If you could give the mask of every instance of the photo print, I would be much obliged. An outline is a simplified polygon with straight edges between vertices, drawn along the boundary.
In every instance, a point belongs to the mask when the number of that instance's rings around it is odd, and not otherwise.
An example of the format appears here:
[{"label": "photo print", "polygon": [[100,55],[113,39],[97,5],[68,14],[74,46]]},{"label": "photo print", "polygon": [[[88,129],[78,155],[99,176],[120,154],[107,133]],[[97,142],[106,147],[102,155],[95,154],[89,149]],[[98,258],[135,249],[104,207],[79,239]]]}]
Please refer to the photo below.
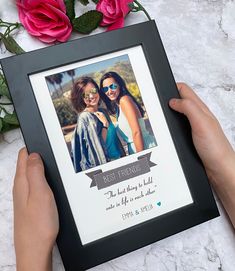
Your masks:
[{"label": "photo print", "polygon": [[74,166],[75,172],[80,172],[120,158],[152,148],[156,146],[157,142],[152,129],[145,106],[142,99],[141,91],[138,86],[135,76],[128,54],[115,57],[73,69],[50,75],[46,77],[47,84],[64,136]]}]

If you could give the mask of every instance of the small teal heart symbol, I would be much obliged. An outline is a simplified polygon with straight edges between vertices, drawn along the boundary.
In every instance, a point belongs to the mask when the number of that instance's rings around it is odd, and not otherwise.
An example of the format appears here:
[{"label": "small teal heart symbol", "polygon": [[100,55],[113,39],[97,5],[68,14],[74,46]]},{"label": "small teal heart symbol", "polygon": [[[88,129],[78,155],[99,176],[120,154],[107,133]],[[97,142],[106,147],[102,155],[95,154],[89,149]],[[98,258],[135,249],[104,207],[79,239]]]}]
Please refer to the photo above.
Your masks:
[{"label": "small teal heart symbol", "polygon": [[159,202],[161,201],[157,202],[157,204],[160,208],[161,205],[161,202]]}]

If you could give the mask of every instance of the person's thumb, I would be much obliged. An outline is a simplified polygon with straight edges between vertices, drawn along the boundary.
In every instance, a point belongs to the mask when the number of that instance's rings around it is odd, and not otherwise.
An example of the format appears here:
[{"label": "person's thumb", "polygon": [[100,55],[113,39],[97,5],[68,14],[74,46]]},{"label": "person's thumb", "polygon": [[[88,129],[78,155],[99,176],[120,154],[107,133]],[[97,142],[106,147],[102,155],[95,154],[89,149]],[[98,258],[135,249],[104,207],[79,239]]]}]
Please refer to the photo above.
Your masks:
[{"label": "person's thumb", "polygon": [[206,115],[204,112],[196,102],[192,100],[188,99],[178,99],[174,98],[169,101],[169,103],[170,107],[174,110],[185,115],[188,119],[191,125],[192,129],[196,127],[199,128],[204,120],[205,120]]}]

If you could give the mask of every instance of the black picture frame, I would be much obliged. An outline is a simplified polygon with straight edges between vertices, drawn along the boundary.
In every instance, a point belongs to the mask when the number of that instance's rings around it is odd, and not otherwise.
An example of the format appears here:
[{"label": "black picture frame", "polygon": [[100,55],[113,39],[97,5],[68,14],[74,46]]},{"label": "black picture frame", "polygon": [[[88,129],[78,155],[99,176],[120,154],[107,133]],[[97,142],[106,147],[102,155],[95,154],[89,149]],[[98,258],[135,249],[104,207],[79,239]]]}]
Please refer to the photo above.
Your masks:
[{"label": "black picture frame", "polygon": [[[58,247],[66,270],[82,270],[90,268],[169,236],[220,215],[219,214],[205,171],[192,143],[190,126],[185,117],[172,111],[167,104],[171,97],[180,97],[154,20],[121,29],[92,36],[49,47],[1,60],[3,69],[21,127],[25,142],[29,153],[39,152],[45,164],[47,180],[54,193],[59,212],[60,222],[60,229],[57,241]],[[142,46],[157,93],[184,173],[194,202],[189,205],[119,232],[90,243],[86,245],[82,245],[63,185],[51,147],[29,79],[29,75],[64,65],[132,47],[138,45]]]}]

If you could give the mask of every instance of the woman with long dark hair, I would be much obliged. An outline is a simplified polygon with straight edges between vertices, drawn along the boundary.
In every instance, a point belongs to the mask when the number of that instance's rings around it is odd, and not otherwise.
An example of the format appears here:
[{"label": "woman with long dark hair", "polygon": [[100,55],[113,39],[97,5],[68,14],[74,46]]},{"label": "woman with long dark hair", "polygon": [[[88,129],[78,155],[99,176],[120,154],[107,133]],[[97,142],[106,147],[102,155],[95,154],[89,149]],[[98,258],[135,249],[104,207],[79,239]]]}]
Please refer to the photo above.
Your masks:
[{"label": "woman with long dark hair", "polygon": [[157,145],[154,137],[150,135],[145,125],[144,115],[144,111],[143,109],[128,90],[125,82],[123,78],[116,72],[111,71],[104,74],[101,79],[100,84],[100,93],[101,98],[105,103],[107,107],[110,114],[114,116],[116,124],[116,128],[118,133],[127,144],[128,154],[132,154]]},{"label": "woman with long dark hair", "polygon": [[99,88],[96,82],[91,77],[83,76],[75,84],[71,94],[71,101],[74,108],[78,114],[77,123],[72,142],[72,153],[75,170],[77,172],[88,169],[107,162],[111,160],[117,159],[124,155],[123,153],[121,145],[117,136],[115,128],[111,122],[107,113],[103,110],[99,108],[100,102]]}]

